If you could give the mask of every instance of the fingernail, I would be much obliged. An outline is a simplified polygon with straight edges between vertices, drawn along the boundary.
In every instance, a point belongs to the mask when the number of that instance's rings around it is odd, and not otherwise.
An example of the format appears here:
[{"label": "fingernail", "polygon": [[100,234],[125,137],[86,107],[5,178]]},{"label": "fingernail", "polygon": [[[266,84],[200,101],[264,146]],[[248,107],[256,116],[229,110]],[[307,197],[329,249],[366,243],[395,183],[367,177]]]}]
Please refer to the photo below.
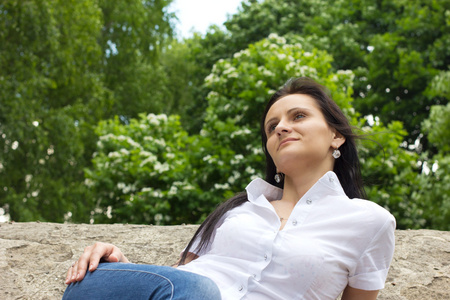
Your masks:
[{"label": "fingernail", "polygon": [[75,278],[75,273],[72,277],[72,280],[76,279]]},{"label": "fingernail", "polygon": [[77,274],[76,279],[77,281],[78,279],[80,275],[81,274]]},{"label": "fingernail", "polygon": [[89,269],[91,272],[94,266],[92,264],[89,266]]}]

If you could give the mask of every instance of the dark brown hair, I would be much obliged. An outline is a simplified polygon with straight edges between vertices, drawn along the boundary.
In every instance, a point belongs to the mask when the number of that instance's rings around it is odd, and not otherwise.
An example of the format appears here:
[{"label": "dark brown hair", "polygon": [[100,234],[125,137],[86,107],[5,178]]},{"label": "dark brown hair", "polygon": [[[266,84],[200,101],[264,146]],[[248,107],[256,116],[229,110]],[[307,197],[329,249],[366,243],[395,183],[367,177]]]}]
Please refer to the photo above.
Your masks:
[{"label": "dark brown hair", "polygon": [[[313,80],[305,77],[299,78],[293,78],[287,81],[284,86],[274,93],[267,104],[261,120],[261,135],[262,145],[266,158],[266,165],[265,180],[272,185],[283,188],[283,181],[277,183],[274,179],[276,172],[276,167],[266,148],[267,138],[264,127],[265,118],[271,106],[280,99],[288,95],[297,94],[304,94],[314,98],[326,120],[328,126],[335,129],[347,139],[339,149],[341,153],[341,157],[335,161],[333,170],[336,174],[345,192],[349,198],[366,198],[362,180],[355,139],[359,136],[354,134],[348,120],[342,111],[338,106],[331,98],[326,88]],[[210,242],[217,224],[224,214],[230,210],[243,204],[248,200],[246,192],[242,192],[223,203],[215,210],[210,214],[197,230],[184,252],[179,264],[184,264],[186,257],[194,242],[198,238],[200,238],[196,251],[200,251],[206,248]]]}]

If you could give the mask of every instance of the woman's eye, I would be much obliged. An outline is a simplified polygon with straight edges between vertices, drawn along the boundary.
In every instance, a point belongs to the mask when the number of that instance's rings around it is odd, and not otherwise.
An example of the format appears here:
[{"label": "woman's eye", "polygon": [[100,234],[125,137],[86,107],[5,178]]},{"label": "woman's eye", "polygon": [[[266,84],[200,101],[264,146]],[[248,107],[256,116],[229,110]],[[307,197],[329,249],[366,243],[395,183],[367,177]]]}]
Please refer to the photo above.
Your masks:
[{"label": "woman's eye", "polygon": [[294,120],[300,119],[306,116],[303,114],[297,114],[294,119],[296,119]]},{"label": "woman's eye", "polygon": [[273,132],[276,128],[276,124],[271,124],[273,125],[269,125],[268,128],[268,133],[269,133]]}]

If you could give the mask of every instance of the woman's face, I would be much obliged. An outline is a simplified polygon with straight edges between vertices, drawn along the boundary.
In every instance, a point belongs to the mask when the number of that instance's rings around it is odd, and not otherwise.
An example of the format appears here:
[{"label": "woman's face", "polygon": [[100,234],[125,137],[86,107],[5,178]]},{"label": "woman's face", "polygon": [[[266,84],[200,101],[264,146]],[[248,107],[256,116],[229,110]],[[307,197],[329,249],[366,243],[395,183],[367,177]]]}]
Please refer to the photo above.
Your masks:
[{"label": "woman's face", "polygon": [[319,107],[314,99],[308,95],[300,94],[293,94],[281,98],[272,105],[266,116],[264,129],[267,136],[267,140],[266,147],[277,168],[278,172],[286,173],[292,170],[300,170],[296,167],[306,168],[304,167],[332,170],[334,163],[334,159],[331,154],[334,148],[338,148],[346,140],[334,129],[329,127]]}]

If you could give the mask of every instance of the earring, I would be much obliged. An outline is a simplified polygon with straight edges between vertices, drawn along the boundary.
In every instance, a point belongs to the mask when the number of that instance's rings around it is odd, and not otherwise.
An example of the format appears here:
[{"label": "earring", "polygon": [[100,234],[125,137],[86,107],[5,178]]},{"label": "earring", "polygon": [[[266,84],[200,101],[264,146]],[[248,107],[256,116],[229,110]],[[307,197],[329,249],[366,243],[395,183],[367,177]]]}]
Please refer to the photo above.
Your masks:
[{"label": "earring", "polygon": [[337,149],[335,149],[332,154],[332,156],[336,159],[337,159],[341,156],[341,152]]},{"label": "earring", "polygon": [[276,173],[274,177],[275,181],[278,183],[279,183],[283,180],[284,174],[282,173]]}]

